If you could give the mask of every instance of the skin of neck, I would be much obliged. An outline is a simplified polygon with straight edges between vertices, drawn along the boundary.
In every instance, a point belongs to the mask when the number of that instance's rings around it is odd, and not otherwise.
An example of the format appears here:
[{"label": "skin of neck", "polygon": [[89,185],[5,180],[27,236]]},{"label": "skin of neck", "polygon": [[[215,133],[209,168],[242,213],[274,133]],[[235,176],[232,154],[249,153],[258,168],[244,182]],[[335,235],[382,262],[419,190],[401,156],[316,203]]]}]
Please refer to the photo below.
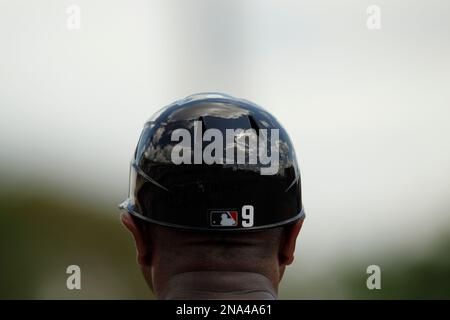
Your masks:
[{"label": "skin of neck", "polygon": [[[244,250],[240,247],[234,250],[229,248],[223,252],[212,249],[208,244],[193,238],[191,242],[175,245],[153,245],[151,253],[151,261],[141,266],[145,279],[158,299],[257,299],[277,299],[278,285],[284,272],[285,266],[280,264],[277,250],[268,248],[264,250],[258,245],[247,245]],[[161,238],[170,239],[165,235],[160,234]],[[247,238],[245,242],[251,244],[251,240]]]},{"label": "skin of neck", "polygon": [[124,214],[121,221],[134,237],[137,253],[137,259],[147,283],[157,299],[277,299],[278,287],[286,268],[294,260],[295,242],[302,225],[302,220],[279,229],[264,230],[260,232],[236,234],[224,236],[220,235],[180,231],[169,228],[151,225],[145,230],[139,227],[129,214]]},{"label": "skin of neck", "polygon": [[277,293],[270,280],[261,274],[248,272],[212,271],[197,271],[193,272],[181,273],[171,277],[162,290],[157,293],[157,299],[200,300],[208,299],[233,300],[273,300],[277,298]]}]

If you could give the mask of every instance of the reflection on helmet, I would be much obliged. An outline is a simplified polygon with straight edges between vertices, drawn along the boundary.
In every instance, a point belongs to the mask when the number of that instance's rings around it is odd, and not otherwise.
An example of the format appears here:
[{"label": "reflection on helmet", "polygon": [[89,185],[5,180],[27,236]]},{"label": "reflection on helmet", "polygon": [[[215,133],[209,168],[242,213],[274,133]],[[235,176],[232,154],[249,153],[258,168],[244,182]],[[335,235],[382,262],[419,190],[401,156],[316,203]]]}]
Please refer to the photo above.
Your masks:
[{"label": "reflection on helmet", "polygon": [[[165,107],[152,116],[144,127],[131,164],[129,198],[119,206],[138,218],[154,223],[171,227],[194,230],[231,231],[255,230],[279,226],[290,223],[304,217],[301,195],[300,177],[294,148],[285,130],[272,115],[260,107],[248,101],[217,93],[205,93],[190,96]],[[242,209],[252,207],[251,211]]]}]

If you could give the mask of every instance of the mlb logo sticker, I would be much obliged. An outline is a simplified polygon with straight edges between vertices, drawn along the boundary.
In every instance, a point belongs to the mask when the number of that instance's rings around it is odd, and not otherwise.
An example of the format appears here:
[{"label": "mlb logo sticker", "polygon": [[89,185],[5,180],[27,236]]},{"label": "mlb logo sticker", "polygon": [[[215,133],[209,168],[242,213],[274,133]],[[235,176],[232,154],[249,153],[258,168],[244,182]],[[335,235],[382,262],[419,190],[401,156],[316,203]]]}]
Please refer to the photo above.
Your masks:
[{"label": "mlb logo sticker", "polygon": [[210,222],[211,226],[218,227],[230,227],[237,226],[238,224],[238,212],[236,211],[227,211],[223,210],[225,211],[211,211],[210,214]]}]

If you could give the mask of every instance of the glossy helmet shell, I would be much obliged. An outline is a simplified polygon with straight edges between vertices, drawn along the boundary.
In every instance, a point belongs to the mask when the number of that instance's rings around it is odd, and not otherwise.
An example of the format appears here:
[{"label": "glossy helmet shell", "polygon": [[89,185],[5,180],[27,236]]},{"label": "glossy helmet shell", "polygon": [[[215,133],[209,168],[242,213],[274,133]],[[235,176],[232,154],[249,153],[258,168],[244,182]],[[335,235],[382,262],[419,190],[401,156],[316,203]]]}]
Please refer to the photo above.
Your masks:
[{"label": "glossy helmet shell", "polygon": [[[301,194],[301,182],[294,148],[286,131],[272,115],[260,107],[248,101],[217,93],[195,94],[159,110],[145,125],[139,140],[130,169],[129,197],[119,206],[136,217],[159,225],[190,230],[231,231],[254,230],[270,228],[292,223],[304,216]],[[209,164],[195,161],[193,154],[190,163],[175,164],[172,158],[173,147],[180,142],[171,136],[176,129],[185,129],[192,135],[192,147],[199,135],[198,128],[193,123],[200,124],[201,135],[209,129],[218,129],[225,138],[227,129],[253,129],[259,139],[266,138],[267,145],[277,143],[279,155],[276,170],[268,174],[262,174],[262,170],[270,165],[258,162],[232,163],[226,159]],[[232,149],[235,155],[238,141],[223,141],[223,154]],[[258,151],[262,145],[255,151],[247,143],[245,151],[245,160],[249,160],[249,153]],[[274,141],[269,133],[274,129],[278,129],[278,142]],[[220,223],[220,216],[227,218],[231,223]],[[201,152],[209,144],[203,141]]]}]

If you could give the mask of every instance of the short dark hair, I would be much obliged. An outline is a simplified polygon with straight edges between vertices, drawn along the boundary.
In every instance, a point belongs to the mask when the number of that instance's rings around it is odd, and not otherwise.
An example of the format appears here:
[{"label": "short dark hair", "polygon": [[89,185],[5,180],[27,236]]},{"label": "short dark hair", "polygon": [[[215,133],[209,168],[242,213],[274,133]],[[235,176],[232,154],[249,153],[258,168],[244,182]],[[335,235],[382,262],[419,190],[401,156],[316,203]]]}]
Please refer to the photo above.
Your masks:
[{"label": "short dark hair", "polygon": [[251,266],[252,270],[245,271],[258,271],[258,268],[263,268],[262,263],[277,255],[278,251],[285,227],[280,227],[256,231],[238,232],[225,232],[189,231],[161,226],[140,220],[139,226],[143,232],[145,241],[149,242],[159,255],[158,259],[166,260],[170,265],[169,260],[175,260],[179,263],[183,263],[195,270],[209,266],[213,270],[228,265]]}]

